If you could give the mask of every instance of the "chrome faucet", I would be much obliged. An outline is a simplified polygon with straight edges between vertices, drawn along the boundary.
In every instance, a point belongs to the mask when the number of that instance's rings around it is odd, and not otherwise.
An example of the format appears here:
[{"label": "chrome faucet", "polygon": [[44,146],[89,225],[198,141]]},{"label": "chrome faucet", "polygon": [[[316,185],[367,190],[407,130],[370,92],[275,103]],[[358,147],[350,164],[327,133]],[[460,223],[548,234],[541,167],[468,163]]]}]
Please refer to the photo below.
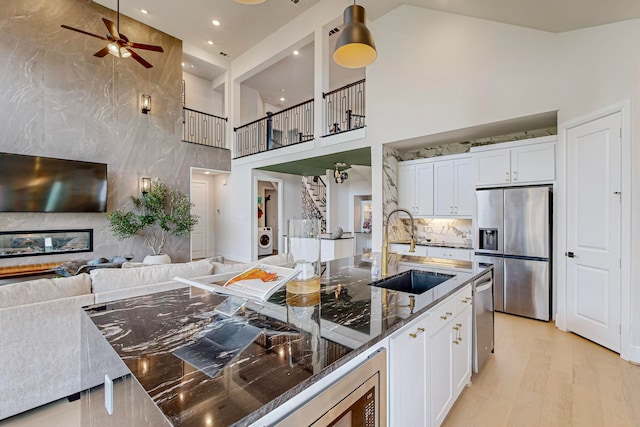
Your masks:
[{"label": "chrome faucet", "polygon": [[388,214],[385,225],[384,234],[383,247],[382,245],[381,276],[386,278],[388,274],[388,253],[389,249],[388,236],[388,230],[389,220],[392,214],[399,212],[404,212],[409,215],[411,221],[410,240],[410,245],[409,252],[415,252],[414,229],[414,219],[412,215],[408,210],[404,209],[395,209]]}]

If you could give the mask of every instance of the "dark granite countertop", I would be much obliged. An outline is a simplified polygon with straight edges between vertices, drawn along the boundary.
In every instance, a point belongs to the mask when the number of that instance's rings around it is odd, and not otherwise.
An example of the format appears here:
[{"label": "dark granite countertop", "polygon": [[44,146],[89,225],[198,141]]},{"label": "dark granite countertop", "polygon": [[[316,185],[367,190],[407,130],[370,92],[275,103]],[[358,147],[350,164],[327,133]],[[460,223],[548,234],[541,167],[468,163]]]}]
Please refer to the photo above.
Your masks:
[{"label": "dark granite countertop", "polygon": [[287,294],[285,288],[275,293],[265,304],[249,303],[230,318],[219,314],[214,309],[227,298],[190,287],[92,306],[84,309],[89,316],[152,399],[174,426],[202,426],[205,419],[214,419],[216,426],[250,424],[383,339],[485,271],[485,267],[470,262],[438,263],[429,258],[399,256],[392,254],[389,266],[390,275],[412,268],[412,263],[424,267],[456,268],[456,276],[415,298],[416,306],[412,314],[408,308],[390,308],[383,316],[381,288],[371,286],[370,263],[358,256],[327,262],[322,276],[320,294],[304,296]]}]

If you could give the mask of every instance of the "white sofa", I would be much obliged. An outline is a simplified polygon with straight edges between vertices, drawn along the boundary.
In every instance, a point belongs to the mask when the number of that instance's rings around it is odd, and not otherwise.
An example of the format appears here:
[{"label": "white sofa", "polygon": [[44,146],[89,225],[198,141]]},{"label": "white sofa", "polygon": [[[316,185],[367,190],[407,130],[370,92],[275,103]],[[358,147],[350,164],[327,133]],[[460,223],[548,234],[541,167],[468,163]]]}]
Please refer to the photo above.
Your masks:
[{"label": "white sofa", "polygon": [[[75,276],[55,279],[41,279],[0,286],[0,420],[53,401],[79,393],[83,389],[98,384],[81,384],[81,329],[82,307],[96,303],[101,303],[179,288],[187,285],[172,280],[173,276],[191,278],[244,270],[249,264],[224,264],[203,260],[189,263],[147,266],[133,266],[125,265],[119,269],[98,269]],[[280,265],[288,264],[291,260],[284,254],[261,259],[261,263]]]}]

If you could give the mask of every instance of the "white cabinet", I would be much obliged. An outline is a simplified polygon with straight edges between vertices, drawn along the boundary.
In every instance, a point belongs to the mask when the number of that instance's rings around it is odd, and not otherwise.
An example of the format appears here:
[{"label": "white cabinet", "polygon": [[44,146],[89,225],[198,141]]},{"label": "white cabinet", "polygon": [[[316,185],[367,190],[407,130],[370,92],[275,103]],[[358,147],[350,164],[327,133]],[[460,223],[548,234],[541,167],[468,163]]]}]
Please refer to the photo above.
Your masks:
[{"label": "white cabinet", "polygon": [[428,313],[417,320],[411,323],[390,339],[390,394],[389,398],[390,426],[413,426],[420,427],[429,425],[430,414],[429,407],[427,367],[428,359]]},{"label": "white cabinet", "polygon": [[472,217],[474,209],[474,190],[472,178],[472,159],[468,156],[461,157],[456,156],[455,160],[438,161],[434,163],[434,215],[439,216],[455,216]]},{"label": "white cabinet", "polygon": [[409,210],[415,216],[428,216],[433,215],[433,164],[428,162],[420,161],[401,162],[398,166],[398,207]]},{"label": "white cabinet", "polygon": [[430,418],[432,427],[440,426],[463,389],[470,382],[471,370],[471,319],[472,315],[471,306],[471,285],[467,286],[430,311],[429,364],[430,391],[431,413]]},{"label": "white cabinet", "polygon": [[473,179],[476,186],[515,185],[548,182],[555,180],[555,146],[556,136],[550,136],[509,143],[505,143],[479,147],[475,147],[471,149],[473,161]]},{"label": "white cabinet", "polygon": [[434,258],[450,259],[454,260],[469,261],[473,261],[473,250],[469,249],[454,248],[438,247],[428,247],[428,256]]},{"label": "white cabinet", "polygon": [[389,251],[392,252],[404,255],[418,256],[422,256],[424,257],[428,256],[428,250],[426,246],[418,245],[415,246],[415,252],[409,252],[410,244],[392,243],[389,246]]}]

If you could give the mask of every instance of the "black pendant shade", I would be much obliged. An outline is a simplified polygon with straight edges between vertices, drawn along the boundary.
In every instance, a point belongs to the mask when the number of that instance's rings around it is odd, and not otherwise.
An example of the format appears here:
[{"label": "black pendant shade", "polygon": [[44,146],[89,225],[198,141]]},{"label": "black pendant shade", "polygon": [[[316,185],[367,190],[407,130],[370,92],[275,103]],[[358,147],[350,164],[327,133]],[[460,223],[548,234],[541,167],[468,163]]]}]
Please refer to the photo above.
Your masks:
[{"label": "black pendant shade", "polygon": [[338,38],[333,56],[334,60],[337,64],[347,68],[358,68],[366,66],[374,62],[377,56],[377,54],[372,36],[365,24],[365,9],[361,6],[357,5],[347,6],[344,12],[344,26]]}]

